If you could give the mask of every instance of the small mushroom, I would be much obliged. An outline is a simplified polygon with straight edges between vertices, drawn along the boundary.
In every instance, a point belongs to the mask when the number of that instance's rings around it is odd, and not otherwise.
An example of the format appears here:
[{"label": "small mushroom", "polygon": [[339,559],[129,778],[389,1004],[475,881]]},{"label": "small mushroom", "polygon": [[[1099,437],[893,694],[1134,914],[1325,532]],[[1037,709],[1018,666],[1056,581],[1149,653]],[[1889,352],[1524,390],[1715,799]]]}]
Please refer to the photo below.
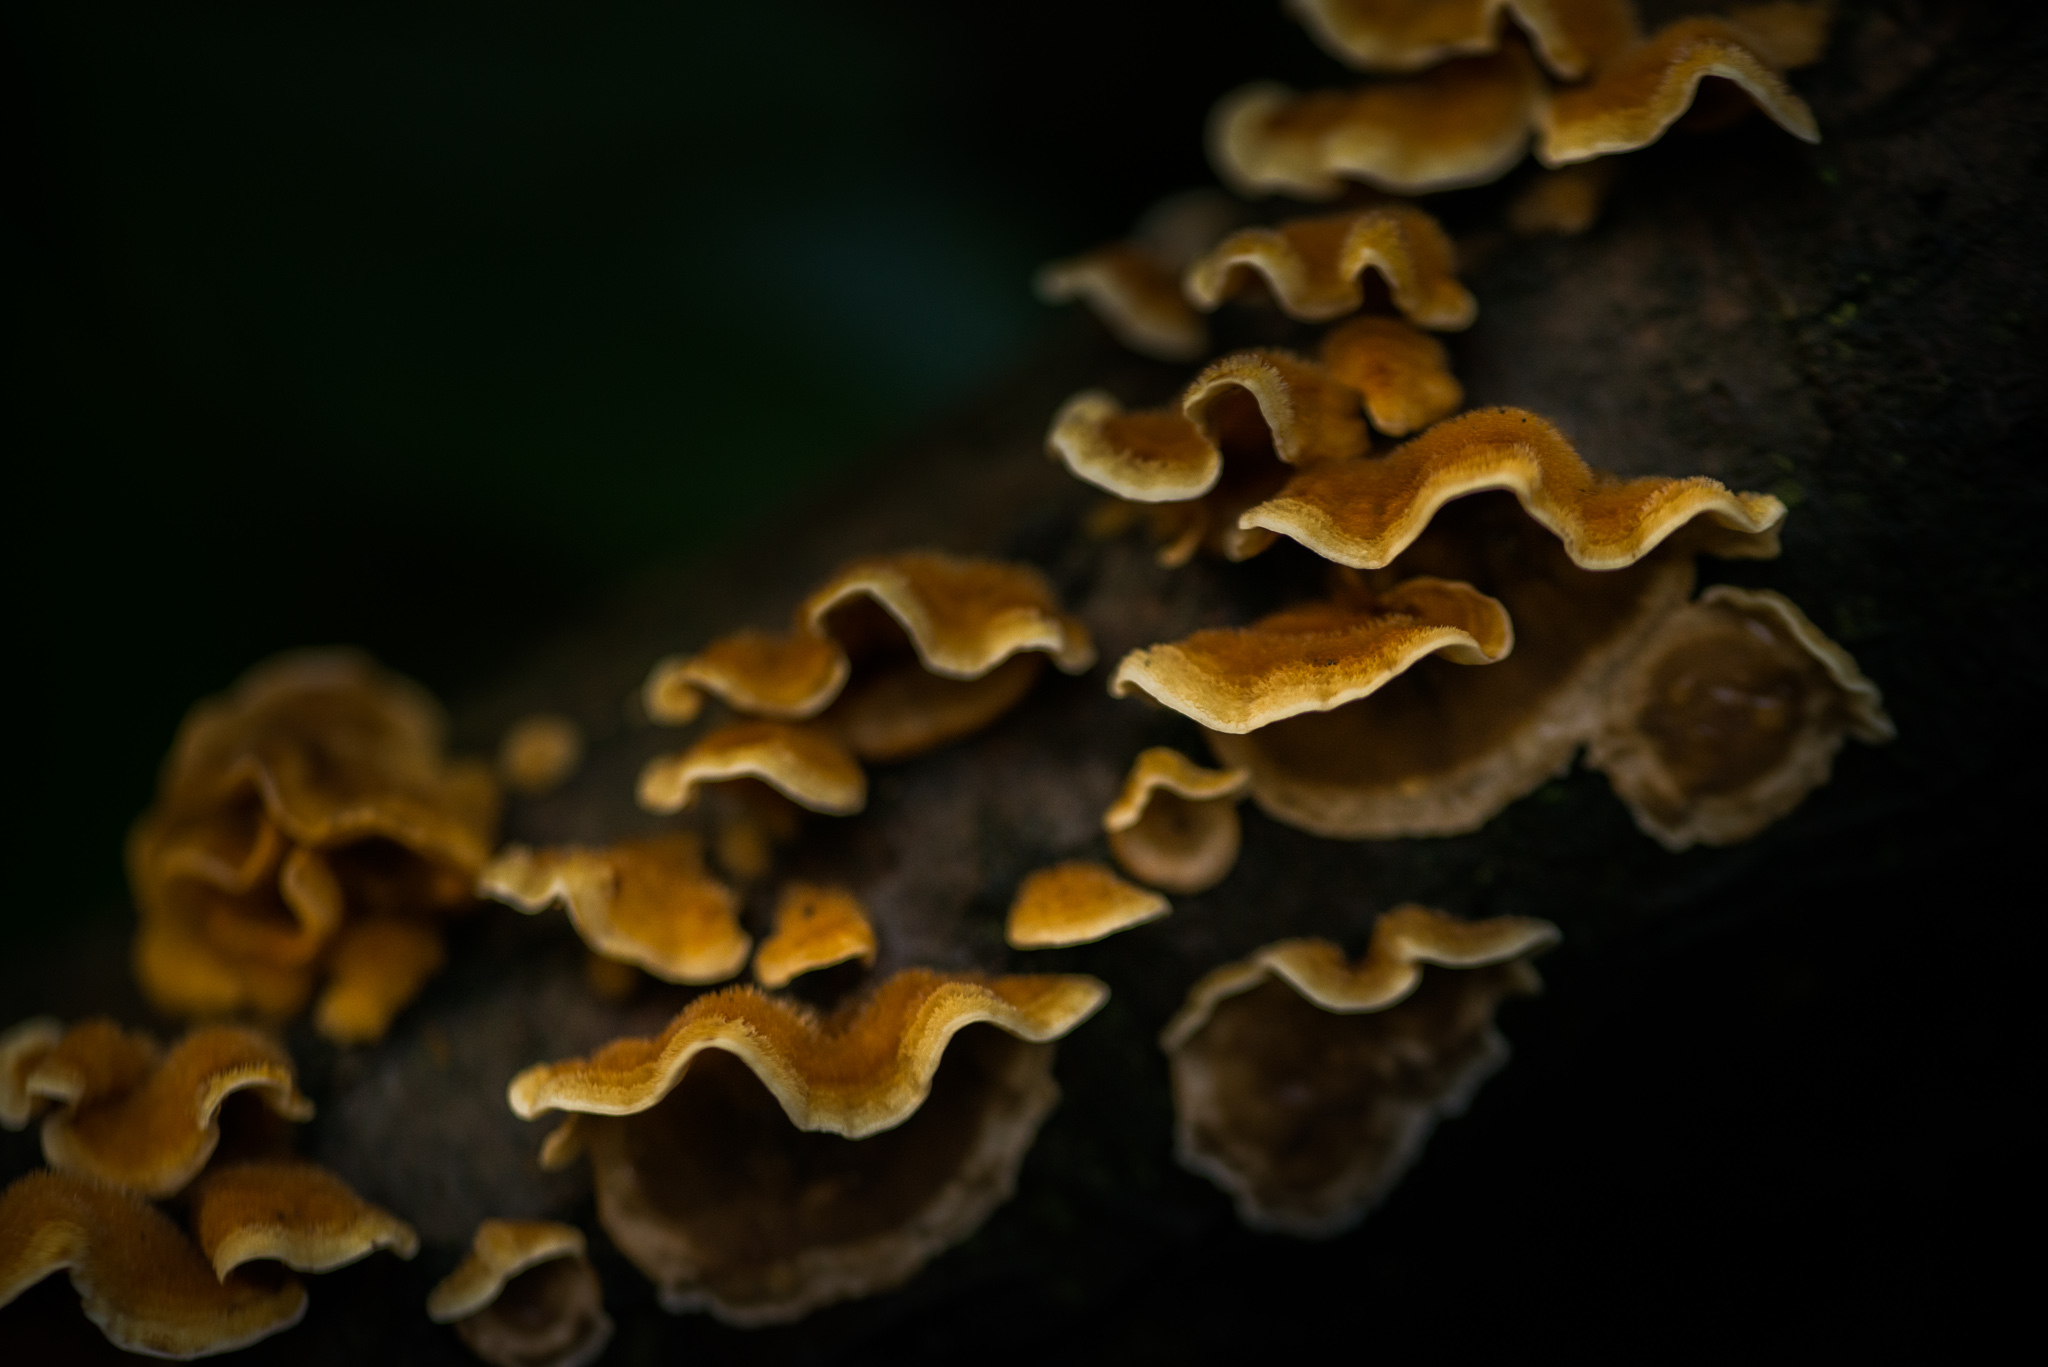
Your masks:
[{"label": "small mushroom", "polygon": [[428,1295],[427,1312],[436,1323],[452,1323],[473,1354],[494,1367],[586,1367],[600,1356],[612,1337],[614,1324],[603,1308],[601,1283],[587,1257],[584,1234],[572,1226],[546,1221],[486,1219],[479,1225],[466,1258]]},{"label": "small mushroom", "polygon": [[766,988],[779,989],[803,974],[857,960],[872,966],[878,953],[875,932],[859,900],[843,888],[795,882],[785,887],[775,910],[773,931],[756,952],[753,966],[754,978]]},{"label": "small mushroom", "polygon": [[1179,1162],[1230,1193],[1244,1222],[1256,1229],[1323,1238],[1355,1225],[1415,1161],[1438,1119],[1461,1112],[1481,1082],[1505,1062],[1508,1050],[1492,1022],[1503,997],[1536,991],[1539,981],[1524,958],[1556,941],[1556,929],[1546,922],[1508,916],[1470,924],[1412,904],[1384,914],[1376,921],[1368,953],[1351,965],[1339,947],[1325,940],[1281,940],[1198,981],[1160,1039],[1170,1059]]},{"label": "small mushroom", "polygon": [[616,843],[603,849],[568,846],[535,850],[519,845],[507,846],[480,876],[477,893],[532,914],[562,902],[582,942],[598,955],[637,967],[667,982],[706,984],[733,978],[745,967],[753,940],[739,925],[737,899],[729,888],[706,871],[701,840],[694,833],[684,832]]},{"label": "small mushroom", "polygon": [[508,1094],[514,1112],[527,1119],[553,1109],[572,1113],[543,1148],[543,1165],[558,1166],[590,1153],[600,1219],[616,1245],[656,1283],[663,1304],[673,1311],[704,1310],[741,1326],[785,1322],[834,1301],[867,1295],[902,1283],[939,1252],[969,1235],[1011,1191],[1024,1154],[1056,1099],[1049,1045],[1096,1011],[1108,990],[1093,978],[1066,976],[975,978],[907,969],[829,1017],[748,988],[728,988],[696,999],[657,1038],[616,1040],[587,1059],[532,1067],[515,1078]]},{"label": "small mushroom", "polygon": [[33,1071],[64,1036],[62,1023],[52,1017],[34,1017],[19,1023],[0,1035],[0,1128],[19,1132],[44,1112],[50,1104],[49,1099],[31,1092],[27,1083]]},{"label": "small mushroom", "polygon": [[0,1193],[0,1308],[55,1271],[67,1270],[84,1312],[114,1346],[129,1352],[169,1358],[192,1358],[234,1351],[289,1328],[301,1320],[308,1302],[305,1287],[297,1278],[253,1276],[234,1271],[220,1278],[201,1252],[170,1218],[133,1193],[84,1176],[38,1170],[18,1179]]},{"label": "small mushroom", "polygon": [[500,744],[497,760],[498,773],[507,788],[524,796],[537,797],[554,790],[574,774],[583,759],[585,744],[582,729],[572,718],[553,713],[536,713],[519,719],[507,730]]},{"label": "small mushroom", "polygon": [[1192,362],[1208,349],[1208,327],[1180,292],[1180,274],[1195,257],[1243,219],[1243,206],[1216,190],[1200,189],[1168,196],[1145,213],[1125,240],[1106,244],[1075,257],[1043,266],[1034,280],[1037,295],[1047,304],[1083,300],[1114,336],[1128,348],[1158,360]]},{"label": "small mushroom", "polygon": [[862,810],[866,802],[866,779],[858,760],[828,732],[819,726],[744,719],[710,730],[684,753],[654,758],[642,769],[637,796],[642,809],[663,815],[689,808],[702,785],[748,779],[763,783],[808,810],[833,815],[849,815]]},{"label": "small mushroom", "polygon": [[1519,236],[1531,237],[1546,235],[1575,236],[1586,232],[1598,218],[1613,183],[1618,164],[1608,159],[1551,169],[1539,169],[1528,177],[1507,207],[1508,227]]},{"label": "small mushroom", "polygon": [[1074,860],[1036,871],[1022,881],[1010,908],[1005,925],[1005,943],[1018,949],[1061,947],[1095,942],[1107,936],[1163,917],[1172,910],[1168,900],[1156,893],[1131,885],[1100,864]]},{"label": "small mushroom", "polygon": [[1237,769],[1211,770],[1202,768],[1169,747],[1151,747],[1137,757],[1118,796],[1103,817],[1104,830],[1118,864],[1140,881],[1171,892],[1193,894],[1221,883],[1235,864],[1241,841],[1241,825],[1235,807],[1248,788],[1250,773]]},{"label": "small mushroom", "polygon": [[1365,306],[1364,274],[1376,272],[1394,308],[1413,324],[1437,330],[1461,330],[1476,317],[1476,301],[1455,275],[1455,252],[1447,234],[1430,214],[1409,205],[1395,204],[1359,211],[1287,220],[1275,227],[1246,228],[1227,237],[1189,267],[1184,286],[1189,301],[1206,313],[1261,280],[1285,313],[1302,322],[1325,322],[1351,314]]},{"label": "small mushroom", "polygon": [[194,1234],[217,1275],[224,1280],[239,1266],[255,1260],[275,1260],[299,1272],[322,1273],[345,1266],[384,1248],[409,1261],[419,1250],[418,1235],[408,1223],[363,1200],[335,1174],[313,1164],[289,1158],[227,1163],[210,1169],[193,1184],[188,1197]]},{"label": "small mushroom", "polygon": [[1455,412],[1463,400],[1463,389],[1449,368],[1449,357],[1442,343],[1398,318],[1367,316],[1351,319],[1326,333],[1320,344],[1320,358],[1325,369],[1339,381],[1360,393],[1373,427],[1390,436],[1404,436],[1428,426]]},{"label": "small mushroom", "polygon": [[1451,58],[1493,52],[1500,46],[1504,16],[1525,33],[1548,69],[1563,80],[1578,80],[1635,39],[1637,30],[1634,8],[1628,0],[1427,0],[1420,4],[1389,4],[1366,0],[1288,0],[1288,8],[1324,49],[1358,69],[1379,72],[1419,71]]},{"label": "small mushroom", "polygon": [[1811,791],[1827,782],[1834,758],[1847,735],[1869,744],[1888,742],[1896,733],[1878,692],[1847,652],[1826,637],[1793,603],[1777,594],[1716,585],[1695,603],[1667,617],[1613,685],[1600,727],[1589,740],[1587,764],[1604,771],[1642,829],[1671,849],[1735,843],[1750,838],[1797,806]]}]

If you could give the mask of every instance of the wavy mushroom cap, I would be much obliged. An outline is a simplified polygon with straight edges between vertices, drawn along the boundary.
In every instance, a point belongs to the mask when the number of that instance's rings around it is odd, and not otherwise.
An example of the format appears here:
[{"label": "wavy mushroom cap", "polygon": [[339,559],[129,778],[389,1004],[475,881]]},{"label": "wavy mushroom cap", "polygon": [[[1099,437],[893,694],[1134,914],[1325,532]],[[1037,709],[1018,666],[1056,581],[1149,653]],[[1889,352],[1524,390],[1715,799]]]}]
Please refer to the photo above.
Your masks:
[{"label": "wavy mushroom cap", "polygon": [[1082,300],[1120,343],[1141,354],[1161,361],[1193,361],[1208,349],[1208,330],[1203,320],[1182,295],[1177,271],[1131,243],[1108,243],[1075,257],[1047,263],[1034,276],[1035,294],[1049,305]]},{"label": "wavy mushroom cap", "polygon": [[849,815],[860,811],[866,803],[866,779],[858,761],[823,727],[772,721],[746,720],[728,723],[705,734],[686,751],[649,760],[640,777],[637,797],[644,810],[667,815],[690,807],[704,785],[743,780],[760,781],[808,810],[833,815]]},{"label": "wavy mushroom cap", "polygon": [[538,849],[509,845],[481,875],[477,892],[533,915],[557,903],[563,904],[578,935],[596,955],[637,967],[665,981],[700,985],[731,979],[744,969],[753,941],[738,923],[738,901],[731,889],[706,871],[700,838],[687,832],[619,842],[601,849],[570,846]]},{"label": "wavy mushroom cap", "polygon": [[1448,353],[1441,342],[1400,319],[1378,316],[1353,318],[1326,333],[1319,346],[1322,365],[1337,381],[1359,392],[1373,427],[1390,436],[1406,436],[1453,414],[1463,402],[1463,388],[1450,370]]},{"label": "wavy mushroom cap", "polygon": [[1209,312],[1261,282],[1288,316],[1305,322],[1325,322],[1354,313],[1367,304],[1365,275],[1373,273],[1395,309],[1415,325],[1440,330],[1461,330],[1476,318],[1476,301],[1455,276],[1455,251],[1447,234],[1431,215],[1409,205],[1395,204],[1358,211],[1287,220],[1272,228],[1246,228],[1226,238],[1188,268],[1184,287],[1190,303]]},{"label": "wavy mushroom cap", "polygon": [[1241,843],[1241,826],[1235,806],[1248,789],[1250,775],[1241,769],[1209,770],[1168,747],[1151,747],[1137,757],[1116,800],[1104,814],[1103,824],[1113,855],[1124,870],[1150,886],[1178,893],[1198,893],[1221,882],[1233,868]]},{"label": "wavy mushroom cap", "polygon": [[1156,893],[1129,884],[1102,865],[1088,861],[1072,861],[1040,869],[1027,876],[1019,886],[1005,921],[1005,943],[1019,949],[1059,947],[1091,943],[1171,913],[1170,902]]},{"label": "wavy mushroom cap", "polygon": [[1577,80],[1632,43],[1638,32],[1634,6],[1627,0],[1287,0],[1287,8],[1325,49],[1354,67],[1368,71],[1400,73],[1421,70],[1452,58],[1494,52],[1501,43],[1504,21],[1511,21],[1531,41],[1548,70],[1564,80]]},{"label": "wavy mushroom cap", "polygon": [[1161,1040],[1170,1058],[1179,1161],[1232,1195],[1242,1221],[1256,1229],[1327,1238],[1362,1219],[1412,1164],[1439,1118],[1459,1113],[1484,1079],[1504,1063],[1508,1052],[1492,1021],[1503,997],[1536,991],[1538,980],[1524,958],[1556,941],[1555,927],[1515,917],[1468,923],[1412,905],[1381,916],[1366,954],[1354,965],[1329,941],[1282,941],[1198,981]]},{"label": "wavy mushroom cap", "polygon": [[19,1132],[49,1108],[50,1099],[29,1090],[29,1078],[36,1068],[65,1035],[62,1022],[50,1017],[34,1017],[19,1023],[0,1035],[0,1128]]},{"label": "wavy mushroom cap", "polygon": [[230,1352],[289,1328],[302,1318],[307,1304],[306,1290],[296,1278],[251,1278],[235,1272],[219,1278],[199,1249],[167,1216],[131,1192],[76,1175],[39,1170],[14,1181],[0,1196],[0,1308],[55,1271],[67,1270],[85,1314],[117,1349],[157,1357],[190,1358]]},{"label": "wavy mushroom cap", "polygon": [[773,931],[756,952],[753,969],[756,980],[767,989],[779,989],[803,974],[857,960],[872,966],[878,950],[875,932],[860,901],[847,889],[794,882],[785,887],[775,910]]},{"label": "wavy mushroom cap", "polygon": [[295,1122],[309,1119],[314,1108],[296,1087],[291,1058],[277,1042],[246,1028],[220,1026],[196,1028],[165,1053],[146,1035],[125,1032],[108,1020],[87,1021],[64,1033],[26,1074],[24,1092],[57,1107],[43,1118],[41,1137],[45,1160],[59,1172],[87,1177],[156,1198],[178,1194],[200,1173],[221,1142],[221,1110],[230,1097],[248,1092],[273,1114]]},{"label": "wavy mushroom cap", "polygon": [[1777,593],[1716,586],[1665,619],[1614,686],[1599,730],[1589,740],[1588,764],[1605,772],[1640,827],[1673,850],[1747,840],[1789,812],[1830,777],[1833,760],[1847,735],[1874,745],[1896,735],[1878,692],[1847,652],[1826,637],[1795,605]]},{"label": "wavy mushroom cap", "polygon": [[192,1187],[189,1197],[193,1232],[218,1277],[224,1279],[242,1263],[272,1259],[300,1272],[321,1273],[343,1267],[384,1248],[407,1260],[418,1252],[418,1235],[408,1223],[363,1200],[335,1174],[312,1163],[287,1158],[229,1163],[208,1170]]},{"label": "wavy mushroom cap", "polygon": [[587,1257],[585,1238],[576,1227],[552,1222],[489,1219],[480,1223],[467,1256],[428,1296],[428,1314],[436,1323],[453,1323],[469,1350],[494,1367],[582,1367],[596,1360],[610,1340],[614,1326],[603,1308],[601,1283]]},{"label": "wavy mushroom cap", "polygon": [[1243,628],[1207,628],[1177,642],[1136,650],[1125,656],[1112,676],[1110,691],[1120,698],[1138,689],[1214,731],[1244,734],[1303,713],[1329,711],[1374,693],[1432,654],[1463,665],[1489,665],[1507,657],[1515,646],[1515,630],[1502,603],[1460,582],[1419,576],[1360,602],[1311,602],[1282,610]]}]

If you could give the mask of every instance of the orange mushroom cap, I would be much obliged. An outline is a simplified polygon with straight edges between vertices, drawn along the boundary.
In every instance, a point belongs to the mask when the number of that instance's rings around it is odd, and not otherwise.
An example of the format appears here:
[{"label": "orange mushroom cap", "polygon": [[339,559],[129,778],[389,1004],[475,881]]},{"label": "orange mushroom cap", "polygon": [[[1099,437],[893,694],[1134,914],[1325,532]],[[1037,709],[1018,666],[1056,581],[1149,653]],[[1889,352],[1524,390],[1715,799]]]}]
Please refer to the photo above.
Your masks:
[{"label": "orange mushroom cap", "polygon": [[365,1201],[333,1173],[314,1164],[289,1158],[229,1163],[208,1171],[194,1185],[189,1196],[194,1234],[217,1275],[224,1280],[238,1266],[254,1260],[275,1260],[298,1271],[320,1273],[346,1266],[382,1248],[406,1260],[418,1253],[418,1235],[408,1223]]},{"label": "orange mushroom cap", "polygon": [[584,1234],[572,1226],[546,1221],[483,1220],[462,1263],[429,1294],[428,1314],[437,1323],[453,1323],[470,1351],[495,1367],[584,1367],[597,1359],[612,1338],[613,1324],[603,1308],[602,1288],[586,1255]]},{"label": "orange mushroom cap", "polygon": [[1179,893],[1198,893],[1222,881],[1235,863],[1242,837],[1235,805],[1249,787],[1250,773],[1241,769],[1210,770],[1198,766],[1174,749],[1152,746],[1138,755],[1115,802],[1104,812],[1103,825],[1116,861],[1131,875],[1152,886]]},{"label": "orange mushroom cap", "polygon": [[62,1023],[51,1017],[34,1017],[19,1023],[0,1035],[0,1127],[12,1131],[22,1130],[48,1107],[49,1099],[31,1092],[28,1086],[29,1076],[64,1036]]},{"label": "orange mushroom cap", "polygon": [[1373,427],[1391,436],[1405,436],[1451,415],[1463,402],[1463,388],[1450,371],[1448,355],[1442,343],[1397,318],[1370,316],[1351,319],[1327,332],[1319,344],[1322,366],[1339,382],[1360,392]]},{"label": "orange mushroom cap", "polygon": [[1190,267],[1183,283],[1189,301],[1207,312],[1246,289],[1254,275],[1262,278],[1285,313],[1299,321],[1322,322],[1351,314],[1365,305],[1362,275],[1372,270],[1383,280],[1394,307],[1413,324],[1438,330],[1461,330],[1476,318],[1476,301],[1455,275],[1455,253],[1449,238],[1433,217],[1412,205],[1394,204],[1370,209],[1284,221],[1275,228],[1246,228],[1224,239]]},{"label": "orange mushroom cap", "polygon": [[872,965],[877,955],[876,935],[860,901],[844,888],[793,882],[785,887],[775,910],[773,933],[757,949],[753,969],[755,978],[765,987],[777,990],[803,974],[855,960]]},{"label": "orange mushroom cap", "polygon": [[523,717],[508,728],[500,744],[496,765],[504,784],[515,792],[528,796],[540,796],[557,788],[573,774],[583,759],[585,744],[582,729],[572,718],[554,713],[538,713]]},{"label": "orange mushroom cap", "polygon": [[1013,948],[1046,948],[1092,943],[1120,931],[1161,918],[1171,912],[1171,904],[1161,895],[1129,884],[1102,865],[1087,861],[1070,861],[1032,872],[1020,885],[1006,919],[1005,940]]},{"label": "orange mushroom cap", "polygon": [[761,781],[808,810],[834,815],[849,815],[860,811],[866,803],[866,778],[857,760],[822,727],[773,721],[746,720],[729,723],[710,731],[683,753],[651,759],[641,772],[637,800],[645,810],[665,814],[681,811],[693,804],[698,788],[708,784],[748,779]]},{"label": "orange mushroom cap", "polygon": [[985,1021],[1020,1039],[1041,1042],[1060,1038],[1096,1011],[1108,995],[1106,986],[1088,976],[951,976],[910,968],[881,983],[871,995],[830,1018],[745,987],[729,988],[695,999],[656,1038],[617,1040],[585,1059],[533,1066],[515,1077],[507,1094],[514,1113],[529,1120],[551,1109],[616,1117],[652,1108],[676,1086],[694,1059],[707,1050],[728,1052],[742,1061],[774,1095],[796,1128],[860,1138],[898,1125],[921,1105],[949,1040],[967,1025]]},{"label": "orange mushroom cap", "polygon": [[697,984],[722,981],[738,974],[745,965],[753,942],[739,924],[733,892],[705,871],[701,840],[688,832],[620,842],[602,849],[569,846],[535,850],[519,845],[508,846],[481,875],[478,892],[531,914],[561,902],[580,938],[599,955],[634,965],[666,981]]},{"label": "orange mushroom cap", "polygon": [[1208,348],[1208,331],[1202,319],[1181,295],[1177,273],[1140,249],[1127,243],[1113,243],[1041,267],[1034,279],[1035,293],[1049,305],[1082,299],[1120,342],[1140,354],[1164,361],[1192,361]]},{"label": "orange mushroom cap", "polygon": [[1287,8],[1325,49],[1355,67],[1369,71],[1414,72],[1454,57],[1493,52],[1499,45],[1503,16],[1509,17],[1525,32],[1548,68],[1560,78],[1576,81],[1634,40],[1638,31],[1635,13],[1630,0],[1287,0]]},{"label": "orange mushroom cap", "polygon": [[543,1262],[559,1258],[585,1256],[587,1243],[582,1231],[573,1226],[551,1221],[487,1219],[478,1225],[469,1252],[455,1270],[434,1287],[427,1302],[428,1316],[437,1323],[449,1323],[471,1316],[489,1306],[514,1276]]}]

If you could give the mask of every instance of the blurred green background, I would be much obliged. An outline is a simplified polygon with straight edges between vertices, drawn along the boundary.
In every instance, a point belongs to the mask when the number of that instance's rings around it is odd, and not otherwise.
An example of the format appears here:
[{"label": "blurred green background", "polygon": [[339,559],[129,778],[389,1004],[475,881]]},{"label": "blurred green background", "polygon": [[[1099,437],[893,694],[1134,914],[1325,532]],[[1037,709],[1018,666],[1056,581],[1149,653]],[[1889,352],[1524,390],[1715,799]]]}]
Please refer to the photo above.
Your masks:
[{"label": "blurred green background", "polygon": [[[626,6],[83,3],[20,6],[9,23],[18,178],[7,220],[17,338],[13,523],[27,717],[30,885],[4,915],[25,932],[122,906],[119,846],[183,709],[268,653],[297,644],[355,641],[447,695],[485,678],[625,576],[712,547],[785,498],[960,402],[1032,351],[1050,318],[1027,288],[1036,262],[1117,233],[1157,195],[1208,179],[1199,132],[1212,99],[1253,72],[1312,80],[1337,71],[1271,4],[982,7],[913,0]],[[1232,15],[1232,41],[1217,43],[1209,12]]]}]

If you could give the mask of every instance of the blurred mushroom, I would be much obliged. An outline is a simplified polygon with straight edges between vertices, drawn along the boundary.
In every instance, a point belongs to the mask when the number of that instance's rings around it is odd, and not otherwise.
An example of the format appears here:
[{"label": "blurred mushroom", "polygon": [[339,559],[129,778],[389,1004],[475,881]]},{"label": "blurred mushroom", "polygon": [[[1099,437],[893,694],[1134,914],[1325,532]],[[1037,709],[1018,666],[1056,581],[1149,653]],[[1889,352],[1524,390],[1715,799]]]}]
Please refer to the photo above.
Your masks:
[{"label": "blurred mushroom", "polygon": [[796,882],[785,887],[775,910],[773,933],[756,950],[753,968],[755,979],[769,989],[779,989],[803,974],[857,960],[872,966],[877,954],[876,935],[859,900],[843,888]]},{"label": "blurred mushroom", "polygon": [[1453,244],[1434,218],[1419,208],[1398,203],[1364,210],[1287,220],[1274,227],[1245,228],[1224,239],[1190,266],[1183,287],[1194,306],[1210,312],[1260,280],[1289,317],[1308,322],[1325,322],[1356,312],[1367,303],[1364,275],[1374,272],[1393,307],[1414,325],[1437,330],[1461,330],[1476,317],[1476,301],[1456,277]]},{"label": "blurred mushroom", "polygon": [[1005,942],[1018,949],[1058,947],[1089,943],[1167,915],[1172,909],[1165,897],[1125,882],[1104,866],[1088,861],[1071,861],[1035,871],[1021,882],[1006,919]]},{"label": "blurred mushroom", "polygon": [[479,1225],[466,1258],[429,1293],[428,1316],[437,1323],[452,1323],[473,1354],[496,1367],[586,1367],[600,1356],[612,1337],[613,1324],[603,1307],[601,1283],[587,1257],[582,1231],[556,1222],[489,1219]]},{"label": "blurred mushroom", "polygon": [[1418,906],[1403,906],[1378,918],[1367,953],[1354,965],[1328,940],[1279,941],[1201,978],[1161,1037],[1171,1065],[1179,1161],[1231,1194],[1246,1225],[1310,1238],[1334,1235],[1361,1220],[1413,1163],[1438,1119],[1461,1112],[1481,1083],[1507,1060],[1507,1047],[1492,1023],[1502,998],[1535,991],[1540,982],[1524,958],[1556,941],[1556,929],[1546,922],[1508,916],[1469,924]]},{"label": "blurred mushroom", "polygon": [[505,733],[498,752],[498,772],[505,785],[514,792],[526,796],[542,796],[563,784],[580,765],[585,750],[582,729],[573,719],[554,713],[539,713],[520,718]]},{"label": "blurred mushroom", "polygon": [[1243,219],[1243,209],[1217,190],[1201,189],[1170,196],[1149,210],[1127,238],[1042,267],[1033,281],[1039,298],[1048,304],[1082,300],[1117,339],[1131,349],[1156,360],[1193,361],[1209,348],[1207,326],[1181,293],[1180,275],[1194,257]]},{"label": "blurred mushroom", "polygon": [[644,810],[661,814],[675,813],[691,806],[701,785],[749,780],[761,782],[807,810],[833,815],[849,815],[860,811],[866,803],[866,778],[858,761],[829,732],[816,725],[743,719],[717,727],[680,754],[656,757],[643,768],[638,785],[638,802]]},{"label": "blurred mushroom", "polygon": [[1398,318],[1367,316],[1349,320],[1326,333],[1320,344],[1320,358],[1325,369],[1340,382],[1359,392],[1373,427],[1390,436],[1404,436],[1428,426],[1455,412],[1464,399],[1462,387],[1450,371],[1448,355],[1442,343]]},{"label": "blurred mushroom", "polygon": [[1812,790],[1826,783],[1845,735],[1873,744],[1891,740],[1896,732],[1876,689],[1846,652],[1820,632],[1791,601],[1771,592],[1716,586],[1665,619],[1613,686],[1600,727],[1589,740],[1587,763],[1605,772],[1641,828],[1671,849],[1734,843],[1750,838],[1797,806]]},{"label": "blurred mushroom", "polygon": [[1379,72],[1414,72],[1455,57],[1494,52],[1499,47],[1505,18],[1527,36],[1551,72],[1565,80],[1577,80],[1634,39],[1638,28],[1630,0],[1425,0],[1421,3],[1387,3],[1383,0],[1287,0],[1287,8],[1325,49],[1357,69]]},{"label": "blurred mushroom", "polygon": [[225,1280],[233,1270],[250,1261],[273,1260],[300,1272],[321,1273],[343,1267],[384,1248],[407,1260],[418,1252],[418,1236],[409,1224],[363,1200],[334,1174],[314,1164],[288,1158],[222,1164],[209,1170],[195,1182],[188,1196],[194,1235],[217,1275]]},{"label": "blurred mushroom", "polygon": [[1103,824],[1113,855],[1124,870],[1146,884],[1175,893],[1199,893],[1223,881],[1235,864],[1241,841],[1241,826],[1235,806],[1247,790],[1250,774],[1240,769],[1211,770],[1202,768],[1171,748],[1151,747],[1137,757],[1114,804],[1104,813]]},{"label": "blurred mushroom", "polygon": [[36,1067],[64,1036],[62,1023],[52,1017],[34,1017],[19,1023],[0,1035],[0,1127],[10,1131],[21,1131],[48,1108],[50,1100],[29,1090],[29,1078]]}]

